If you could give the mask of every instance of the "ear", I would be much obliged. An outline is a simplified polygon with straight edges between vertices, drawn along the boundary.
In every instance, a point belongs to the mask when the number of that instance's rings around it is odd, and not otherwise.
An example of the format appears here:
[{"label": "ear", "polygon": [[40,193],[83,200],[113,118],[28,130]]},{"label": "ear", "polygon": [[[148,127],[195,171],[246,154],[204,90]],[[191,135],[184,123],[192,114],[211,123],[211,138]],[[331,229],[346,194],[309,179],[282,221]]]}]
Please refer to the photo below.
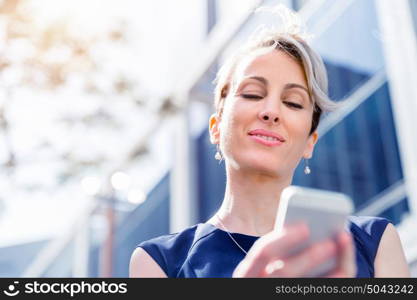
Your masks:
[{"label": "ear", "polygon": [[220,138],[220,131],[219,129],[220,121],[217,115],[218,114],[213,114],[210,116],[209,123],[210,141],[213,144],[219,144]]},{"label": "ear", "polygon": [[318,139],[318,135],[317,131],[314,131],[309,137],[307,143],[306,148],[304,152],[303,157],[306,159],[310,159],[312,156],[315,145],[316,144]]}]

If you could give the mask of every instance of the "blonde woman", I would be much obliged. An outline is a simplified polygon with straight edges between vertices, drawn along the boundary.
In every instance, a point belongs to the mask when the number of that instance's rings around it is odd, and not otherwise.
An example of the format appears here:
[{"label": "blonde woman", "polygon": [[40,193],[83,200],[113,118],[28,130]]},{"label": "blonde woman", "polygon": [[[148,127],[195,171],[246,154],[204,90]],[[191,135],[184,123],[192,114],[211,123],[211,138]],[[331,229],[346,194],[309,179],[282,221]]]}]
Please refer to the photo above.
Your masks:
[{"label": "blonde woman", "polygon": [[318,138],[317,129],[322,111],[329,111],[336,105],[327,98],[327,74],[322,60],[307,43],[296,26],[286,26],[287,30],[261,30],[219,69],[215,91],[215,113],[209,118],[210,141],[218,147],[216,158],[224,160],[227,178],[225,194],[221,207],[210,219],[179,232],[158,237],[141,243],[132,254],[130,268],[130,277],[306,277],[311,270],[328,260],[336,258],[339,265],[324,277],[409,277],[409,271],[398,234],[394,226],[385,219],[373,217],[350,217],[345,231],[341,232],[336,240],[328,240],[316,243],[302,252],[292,256],[287,254],[309,236],[309,228],[303,223],[287,227],[281,236],[272,230],[282,190],[291,184],[294,171],[301,160],[311,158]]}]

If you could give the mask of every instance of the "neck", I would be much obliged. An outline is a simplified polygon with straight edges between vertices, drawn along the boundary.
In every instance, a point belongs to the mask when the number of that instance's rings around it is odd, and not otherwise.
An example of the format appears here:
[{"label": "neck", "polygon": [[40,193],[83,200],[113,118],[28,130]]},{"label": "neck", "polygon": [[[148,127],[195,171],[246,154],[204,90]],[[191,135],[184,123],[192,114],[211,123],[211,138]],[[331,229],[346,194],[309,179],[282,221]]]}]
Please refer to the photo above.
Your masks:
[{"label": "neck", "polygon": [[[283,189],[289,185],[291,181],[291,177],[287,178],[279,178],[270,174],[247,172],[231,168],[227,170],[227,182],[225,194],[221,207],[216,214],[221,220],[228,231],[256,236],[261,236],[273,230],[281,193]],[[209,222],[219,227],[219,223],[214,216]]]}]

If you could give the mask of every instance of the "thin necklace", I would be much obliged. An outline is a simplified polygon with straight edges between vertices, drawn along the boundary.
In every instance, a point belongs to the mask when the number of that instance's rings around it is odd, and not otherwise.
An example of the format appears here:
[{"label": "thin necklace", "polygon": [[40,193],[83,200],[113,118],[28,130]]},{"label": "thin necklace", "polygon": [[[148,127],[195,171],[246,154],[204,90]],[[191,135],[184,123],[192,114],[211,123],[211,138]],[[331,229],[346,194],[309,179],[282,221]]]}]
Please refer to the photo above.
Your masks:
[{"label": "thin necklace", "polygon": [[246,255],[247,255],[247,251],[242,248],[233,237],[230,233],[229,231],[223,223],[218,215],[216,213],[216,216],[221,225],[226,232],[233,241],[245,254]]}]

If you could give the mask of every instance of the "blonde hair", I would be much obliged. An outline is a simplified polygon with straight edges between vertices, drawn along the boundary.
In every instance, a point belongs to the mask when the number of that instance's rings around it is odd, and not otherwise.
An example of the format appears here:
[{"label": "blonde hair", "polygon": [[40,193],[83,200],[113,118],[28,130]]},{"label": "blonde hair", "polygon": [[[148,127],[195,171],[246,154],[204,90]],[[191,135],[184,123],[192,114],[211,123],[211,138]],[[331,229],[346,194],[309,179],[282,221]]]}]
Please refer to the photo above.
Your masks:
[{"label": "blonde hair", "polygon": [[281,4],[273,8],[262,8],[257,10],[271,12],[280,16],[283,23],[279,28],[268,28],[264,26],[257,29],[248,40],[248,42],[241,47],[238,52],[231,56],[219,70],[214,83],[216,84],[214,94],[215,101],[214,103],[217,114],[221,117],[225,99],[234,86],[232,80],[235,70],[242,59],[260,50],[262,53],[275,50],[278,51],[283,51],[295,59],[302,67],[306,76],[309,93],[314,107],[312,124],[310,134],[315,131],[319,123],[322,112],[336,110],[337,104],[329,99],[328,94],[328,84],[327,73],[323,62],[320,56],[307,44],[306,40],[309,36],[302,29],[301,23],[297,15],[292,11]]}]

